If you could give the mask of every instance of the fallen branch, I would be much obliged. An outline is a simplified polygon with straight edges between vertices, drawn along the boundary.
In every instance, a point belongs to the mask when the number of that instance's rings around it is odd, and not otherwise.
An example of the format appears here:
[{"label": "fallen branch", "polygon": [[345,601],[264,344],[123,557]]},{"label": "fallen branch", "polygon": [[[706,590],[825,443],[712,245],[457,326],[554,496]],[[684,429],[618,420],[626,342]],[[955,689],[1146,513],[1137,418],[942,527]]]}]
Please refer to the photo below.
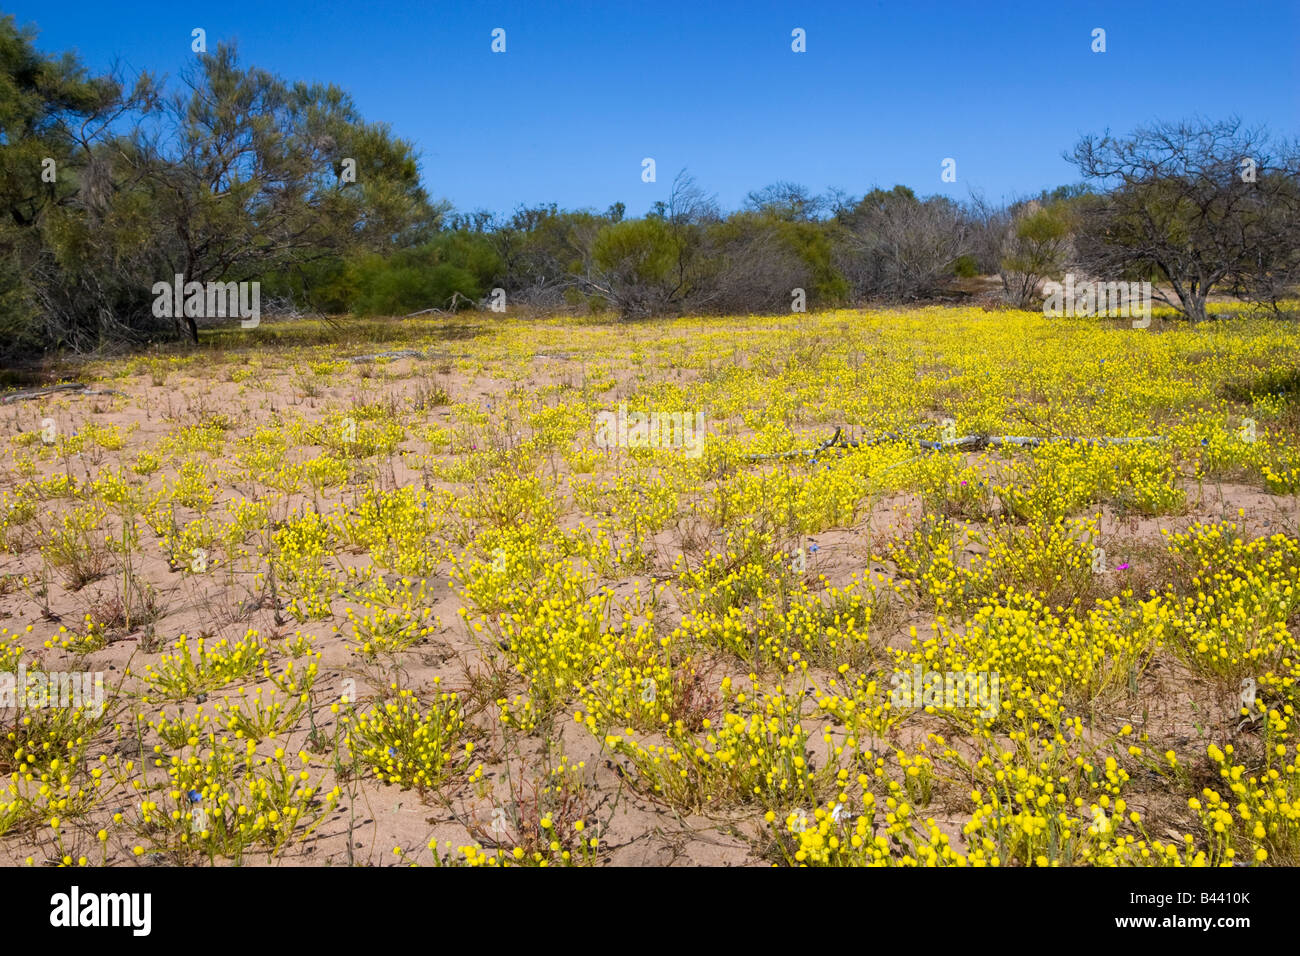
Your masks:
[{"label": "fallen branch", "polygon": [[842,437],[842,429],[837,426],[834,435],[811,450],[795,450],[782,453],[746,456],[747,461],[783,460],[800,457],[814,458],[819,454],[832,448],[855,448],[874,445],[887,441],[913,441],[925,450],[937,450],[952,448],[978,450],[989,447],[1036,447],[1043,444],[1063,442],[1090,445],[1114,445],[1156,443],[1166,441],[1166,436],[1102,437],[1057,436],[1052,437],[968,435],[946,440],[907,439],[891,433],[859,441],[848,440]]},{"label": "fallen branch", "polygon": [[429,314],[450,315],[456,312],[458,304],[462,301],[469,303],[473,306],[474,302],[470,297],[462,295],[459,291],[454,291],[448,309],[431,308],[422,310],[403,316],[403,318],[411,318]]},{"label": "fallen branch", "polygon": [[63,383],[56,385],[39,387],[17,391],[0,397],[0,404],[9,404],[21,401],[35,399],[58,393],[75,393],[85,395],[103,395],[124,396],[125,393],[112,389],[94,388],[83,383]]},{"label": "fallen branch", "polygon": [[977,449],[1002,446],[1035,447],[1043,444],[1058,443],[1093,445],[1112,445],[1158,443],[1167,440],[1165,436],[1154,436],[1114,437],[1108,436],[1092,437],[1070,436],[1037,437],[1023,436],[980,436],[968,435],[946,441],[934,441],[918,440],[920,447],[934,450],[950,447]]},{"label": "fallen branch", "polygon": [[405,349],[378,353],[374,353],[351,357],[347,361],[357,363],[369,361],[376,361],[382,359],[415,358],[424,358],[426,354],[418,351]]},{"label": "fallen branch", "polygon": [[[745,456],[751,461],[774,460],[781,460],[803,456],[813,456],[832,447],[859,447],[860,442],[842,439],[842,429],[837,426],[833,436],[811,450],[795,450],[787,452],[773,454]],[[867,444],[873,444],[876,440],[870,440]]]}]

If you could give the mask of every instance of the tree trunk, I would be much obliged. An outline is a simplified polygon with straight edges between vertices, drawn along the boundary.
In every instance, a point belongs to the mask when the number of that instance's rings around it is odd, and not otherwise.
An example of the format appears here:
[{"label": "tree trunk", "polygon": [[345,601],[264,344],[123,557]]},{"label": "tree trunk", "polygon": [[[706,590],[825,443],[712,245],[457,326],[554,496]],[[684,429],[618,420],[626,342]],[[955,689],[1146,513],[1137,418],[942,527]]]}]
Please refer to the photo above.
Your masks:
[{"label": "tree trunk", "polygon": [[1189,295],[1183,301],[1184,308],[1190,320],[1194,322],[1206,321],[1208,317],[1206,300],[1208,295],[1197,292]]}]

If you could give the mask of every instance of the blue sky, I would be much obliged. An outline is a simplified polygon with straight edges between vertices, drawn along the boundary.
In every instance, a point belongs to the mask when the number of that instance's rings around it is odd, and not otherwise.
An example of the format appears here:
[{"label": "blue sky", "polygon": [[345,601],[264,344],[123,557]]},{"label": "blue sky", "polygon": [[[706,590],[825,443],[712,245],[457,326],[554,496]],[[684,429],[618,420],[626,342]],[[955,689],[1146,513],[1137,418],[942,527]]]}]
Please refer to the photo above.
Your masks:
[{"label": "blue sky", "polygon": [[[204,27],[210,50],[221,40],[237,40],[242,60],[289,78],[330,81],[351,92],[367,119],[385,121],[419,150],[425,187],[464,210],[484,208],[499,212],[538,202],[601,209],[621,200],[635,216],[666,195],[675,172],[685,166],[727,209],[739,207],[748,191],[781,179],[859,194],[876,185],[908,184],[919,193],[1012,198],[1077,179],[1061,155],[1083,132],[1124,131],[1156,118],[1236,115],[1290,137],[1300,133],[1300,6],[1295,0],[1133,0],[1118,3],[876,0],[842,4],[687,2],[352,2],[105,3],[70,0],[58,4],[9,1],[2,10],[39,27],[38,46],[47,51],[75,50],[97,72],[113,64],[175,76],[191,57],[190,30]],[[506,53],[491,53],[491,30],[506,29]],[[791,52],[791,30],[806,30],[807,53]],[[657,183],[640,180],[644,157],[656,159]],[[956,159],[956,183],[941,182],[941,162]],[[1106,30],[1106,53],[1092,53],[1092,30]]]}]

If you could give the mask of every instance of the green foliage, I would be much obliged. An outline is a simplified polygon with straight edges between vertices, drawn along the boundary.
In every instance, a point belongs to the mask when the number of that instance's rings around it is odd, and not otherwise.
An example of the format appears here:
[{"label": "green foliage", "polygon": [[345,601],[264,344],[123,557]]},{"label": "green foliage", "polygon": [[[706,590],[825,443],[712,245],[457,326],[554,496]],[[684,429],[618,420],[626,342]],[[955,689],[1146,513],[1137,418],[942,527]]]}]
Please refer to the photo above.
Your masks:
[{"label": "green foliage", "polygon": [[666,222],[660,218],[648,218],[640,220],[626,220],[608,227],[599,234],[593,246],[592,257],[599,268],[642,282],[660,283],[668,280],[676,264],[680,244]]},{"label": "green foliage", "polygon": [[811,276],[811,283],[808,289],[811,304],[820,307],[828,307],[845,303],[849,300],[850,290],[848,280],[834,265],[834,248],[831,234],[820,223],[803,221],[783,222],[778,228],[778,234],[787,246],[807,268]]},{"label": "green foliage", "polygon": [[363,257],[347,265],[345,279],[334,287],[349,296],[349,309],[356,315],[398,315],[429,308],[449,309],[455,298],[457,308],[482,298],[499,278],[502,268],[500,257],[484,235],[459,231],[440,234],[435,240],[412,249],[399,250],[390,256],[375,254]]},{"label": "green foliage", "polygon": [[1015,217],[1005,244],[1000,266],[1005,292],[1011,304],[1021,307],[1028,306],[1036,294],[1041,280],[1057,275],[1063,270],[1073,227],[1073,217],[1069,199],[1045,202],[1033,201],[1014,211]]},{"label": "green foliage", "polygon": [[[186,282],[268,282],[268,292],[336,306],[353,298],[342,262],[360,253],[410,245],[434,235],[446,207],[427,202],[412,145],[394,136],[385,124],[366,123],[347,94],[332,85],[287,82],[261,69],[239,66],[234,48],[225,44],[194,59],[176,96],[166,96],[146,74],[128,92],[113,76],[90,77],[72,55],[52,59],[34,50],[32,30],[20,30],[9,17],[0,21],[0,256],[0,351],[52,348],[82,350],[184,331],[197,341],[198,317],[155,316],[153,286],[183,273]],[[471,258],[467,272],[447,265],[434,275],[431,288],[473,290],[483,267]]]},{"label": "green foliage", "polygon": [[356,266],[358,293],[351,310],[358,315],[400,315],[427,308],[447,308],[456,293],[472,299],[478,298],[479,290],[474,278],[468,271],[447,262],[427,269],[375,255],[363,260]]}]

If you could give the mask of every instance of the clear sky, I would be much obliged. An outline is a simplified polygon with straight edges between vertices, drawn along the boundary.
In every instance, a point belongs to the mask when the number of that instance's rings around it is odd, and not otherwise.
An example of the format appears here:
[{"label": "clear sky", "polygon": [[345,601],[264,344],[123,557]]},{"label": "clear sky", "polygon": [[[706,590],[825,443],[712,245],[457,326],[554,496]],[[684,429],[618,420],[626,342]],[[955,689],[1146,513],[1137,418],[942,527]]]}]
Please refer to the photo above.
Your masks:
[{"label": "clear sky", "polygon": [[[855,194],[903,182],[918,192],[1008,199],[1077,180],[1061,155],[1083,132],[1126,132],[1150,119],[1236,115],[1290,137],[1300,133],[1300,0],[1132,0],[1128,2],[863,0],[840,4],[655,0],[640,2],[300,2],[296,0],[138,3],[8,0],[2,10],[38,27],[43,51],[76,50],[96,72],[114,63],[173,76],[192,58],[190,30],[204,27],[210,50],[221,40],[237,41],[242,61],[293,79],[332,81],[352,93],[366,119],[384,121],[418,147],[425,186],[463,210],[509,211],[519,204],[546,203],[602,209],[619,200],[636,216],[667,194],[674,173],[684,166],[728,209],[739,207],[748,191],[778,180],[798,181],[818,193],[833,185]],[[657,183],[641,182],[644,157],[656,159]],[[506,53],[491,52],[491,31],[506,30]],[[944,158],[956,160],[956,183],[940,181]],[[793,29],[806,30],[806,53],[791,51]],[[1094,28],[1105,29],[1105,53],[1092,53]]]}]

